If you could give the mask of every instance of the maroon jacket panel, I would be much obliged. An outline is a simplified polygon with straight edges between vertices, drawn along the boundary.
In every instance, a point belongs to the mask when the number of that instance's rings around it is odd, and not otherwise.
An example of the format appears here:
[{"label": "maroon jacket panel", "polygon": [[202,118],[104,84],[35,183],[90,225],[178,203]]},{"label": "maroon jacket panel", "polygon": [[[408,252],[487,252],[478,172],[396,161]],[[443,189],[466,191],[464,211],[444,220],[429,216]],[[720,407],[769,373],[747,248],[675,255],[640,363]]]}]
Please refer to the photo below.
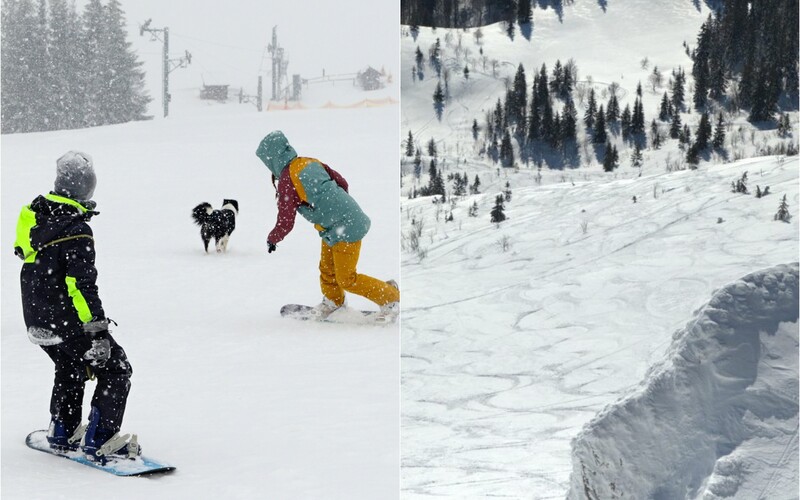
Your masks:
[{"label": "maroon jacket panel", "polygon": [[[294,227],[297,208],[304,203],[300,197],[290,178],[290,170],[287,165],[281,172],[277,187],[277,198],[278,212],[276,224],[268,236],[268,242],[276,244],[283,240]],[[348,184],[342,175],[323,163],[322,165],[330,177],[341,187],[347,192],[348,190]]]}]

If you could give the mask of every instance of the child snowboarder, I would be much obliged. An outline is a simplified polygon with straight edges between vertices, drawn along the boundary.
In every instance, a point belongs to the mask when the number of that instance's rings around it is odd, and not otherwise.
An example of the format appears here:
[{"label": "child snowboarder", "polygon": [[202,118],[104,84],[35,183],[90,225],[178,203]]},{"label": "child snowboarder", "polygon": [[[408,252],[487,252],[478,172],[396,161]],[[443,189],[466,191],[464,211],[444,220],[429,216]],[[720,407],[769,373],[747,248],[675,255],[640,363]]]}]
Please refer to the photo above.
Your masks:
[{"label": "child snowboarder", "polygon": [[312,315],[323,319],[345,304],[345,291],[363,296],[381,306],[376,320],[388,322],[394,320],[399,313],[399,289],[394,281],[384,282],[356,271],[362,240],[369,230],[371,222],[348,192],[348,184],[340,174],[318,160],[299,156],[281,131],[273,131],[264,138],[255,153],[273,174],[273,186],[277,180],[277,192],[278,214],[276,225],[269,234],[267,242],[269,254],[275,251],[277,245],[293,229],[296,213],[300,213],[305,219],[314,224],[321,238],[320,283],[323,299],[321,303],[312,309]]},{"label": "child snowboarder", "polygon": [[[59,452],[74,451],[80,447],[89,459],[103,463],[109,458],[133,457],[140,453],[135,434],[129,442],[128,436],[118,436],[126,405],[132,370],[124,351],[111,336],[96,284],[94,237],[88,223],[95,214],[95,202],[91,200],[97,182],[91,158],[85,153],[70,151],[57,160],[57,173],[54,189],[50,194],[38,197],[22,208],[17,227],[15,253],[24,261],[21,272],[21,287],[24,319],[30,341],[41,347],[55,364],[55,377],[50,406],[51,420],[47,435],[51,448]],[[92,401],[88,425],[81,425],[84,384],[91,377],[97,377],[97,384]]]}]

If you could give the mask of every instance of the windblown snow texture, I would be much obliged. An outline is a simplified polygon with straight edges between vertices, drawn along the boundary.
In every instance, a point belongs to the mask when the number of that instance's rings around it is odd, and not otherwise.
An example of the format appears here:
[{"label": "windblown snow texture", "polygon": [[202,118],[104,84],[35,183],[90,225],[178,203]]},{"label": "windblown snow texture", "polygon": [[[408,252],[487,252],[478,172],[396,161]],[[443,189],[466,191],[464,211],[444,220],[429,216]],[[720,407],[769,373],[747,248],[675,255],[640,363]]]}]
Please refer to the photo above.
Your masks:
[{"label": "windblown snow texture", "polygon": [[569,498],[609,499],[622,498],[797,498],[798,360],[798,263],[757,271],[716,292],[710,302],[699,310],[686,327],[676,332],[664,360],[650,369],[640,387],[632,395],[607,407],[585,427],[573,442],[573,466]]}]

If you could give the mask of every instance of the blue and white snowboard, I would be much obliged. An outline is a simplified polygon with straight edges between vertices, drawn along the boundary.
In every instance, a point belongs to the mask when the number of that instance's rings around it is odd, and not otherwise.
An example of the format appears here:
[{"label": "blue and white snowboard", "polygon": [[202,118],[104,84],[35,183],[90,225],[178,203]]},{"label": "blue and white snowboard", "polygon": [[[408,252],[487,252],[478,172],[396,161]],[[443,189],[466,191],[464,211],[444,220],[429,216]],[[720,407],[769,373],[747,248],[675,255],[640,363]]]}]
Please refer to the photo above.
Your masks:
[{"label": "blue and white snowboard", "polygon": [[394,318],[384,322],[380,320],[377,315],[378,311],[368,311],[352,309],[345,307],[338,309],[323,319],[319,319],[311,314],[312,307],[307,305],[293,304],[283,305],[280,311],[281,316],[301,320],[326,322],[333,323],[356,324],[385,324],[394,322]]},{"label": "blue and white snowboard", "polygon": [[175,467],[140,455],[134,459],[127,459],[123,458],[110,460],[104,465],[89,460],[80,450],[71,452],[57,452],[50,448],[46,438],[47,430],[38,430],[29,434],[26,439],[26,443],[30,448],[56,456],[65,458],[77,463],[97,469],[119,476],[137,476],[169,472],[175,470]]}]

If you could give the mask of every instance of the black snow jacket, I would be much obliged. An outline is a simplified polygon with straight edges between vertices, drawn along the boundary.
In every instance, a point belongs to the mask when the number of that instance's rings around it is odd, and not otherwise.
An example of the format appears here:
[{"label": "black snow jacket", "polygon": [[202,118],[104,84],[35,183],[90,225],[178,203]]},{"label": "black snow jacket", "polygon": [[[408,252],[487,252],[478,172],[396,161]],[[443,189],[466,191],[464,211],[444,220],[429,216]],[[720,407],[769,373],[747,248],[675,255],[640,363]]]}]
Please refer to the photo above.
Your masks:
[{"label": "black snow jacket", "polygon": [[96,212],[81,203],[51,193],[46,196],[38,196],[30,205],[23,207],[17,227],[17,239],[14,252],[25,261],[21,271],[21,288],[24,320],[30,336],[32,332],[53,337],[54,343],[65,342],[84,334],[82,326],[85,322],[106,319],[96,284],[95,252],[93,234],[87,223]]}]

